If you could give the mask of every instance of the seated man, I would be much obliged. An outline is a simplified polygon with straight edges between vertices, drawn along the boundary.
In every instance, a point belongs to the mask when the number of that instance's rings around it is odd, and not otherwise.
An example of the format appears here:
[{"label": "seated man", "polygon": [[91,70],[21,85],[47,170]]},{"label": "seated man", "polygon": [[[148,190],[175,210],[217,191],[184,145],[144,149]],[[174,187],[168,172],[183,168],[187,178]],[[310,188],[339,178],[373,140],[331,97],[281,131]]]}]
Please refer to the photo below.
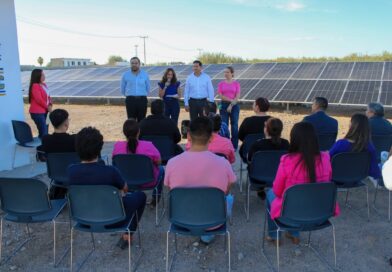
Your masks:
[{"label": "seated man", "polygon": [[368,117],[372,135],[392,135],[392,126],[390,122],[386,119],[384,117],[384,108],[382,104],[374,102],[372,102],[368,104],[366,113],[367,117]]},{"label": "seated man", "polygon": [[176,147],[175,153],[178,154],[182,153],[183,151],[181,147],[177,144],[181,141],[181,135],[179,130],[176,124],[169,118],[164,115],[164,102],[159,99],[155,100],[151,103],[151,114],[140,122],[140,138],[143,138],[143,136],[167,136],[171,138]]},{"label": "seated man", "polygon": [[[214,116],[217,114],[217,107],[215,103],[208,103],[208,105],[207,106],[203,108],[203,115],[207,117]],[[218,133],[221,136],[230,139],[230,133],[229,128],[227,123],[223,122],[223,120],[221,120],[221,125],[219,130]]]},{"label": "seated man", "polygon": [[[235,162],[235,151],[232,142],[228,139],[218,134],[221,128],[222,120],[220,116],[221,115],[217,115],[210,113],[210,115],[209,119],[212,121],[213,125],[213,132],[211,140],[208,145],[208,150],[216,154],[220,154],[224,155],[227,160],[232,164]],[[186,146],[186,150],[189,150],[191,147],[191,143],[192,142],[188,141]]]},{"label": "seated man", "polygon": [[[37,151],[44,153],[58,153],[75,152],[75,135],[71,135],[67,133],[69,126],[69,121],[68,117],[69,115],[67,111],[63,109],[55,109],[50,113],[49,118],[54,128],[54,133],[50,135],[49,134],[42,137],[42,146],[37,147]],[[40,160],[46,161],[45,157],[39,156]]]},{"label": "seated man", "polygon": [[[127,184],[125,183],[117,169],[112,166],[107,166],[98,161],[100,153],[104,143],[103,141],[103,137],[97,129],[90,127],[85,127],[76,136],[76,150],[82,162],[78,164],[71,165],[68,170],[69,181],[70,185],[109,185],[121,190],[123,194],[123,198],[122,198],[126,216],[123,222],[115,224],[110,227],[117,227],[129,222],[136,211],[139,222],[141,218],[146,204],[146,195],[142,192],[134,192],[126,194],[128,190]],[[128,248],[128,234],[123,234],[117,245],[122,249]],[[138,223],[136,217],[134,217],[131,223],[130,230],[135,231]]]},{"label": "seated man", "polygon": [[315,97],[312,106],[312,114],[308,116],[304,117],[303,121],[311,123],[314,127],[317,135],[333,134],[337,135],[338,129],[338,121],[331,117],[326,114],[326,111],[328,107],[328,100],[323,97]]},{"label": "seated man", "polygon": [[[208,187],[217,188],[228,194],[232,185],[236,179],[235,175],[228,161],[225,159],[214,154],[208,150],[208,143],[211,141],[213,128],[210,120],[206,117],[198,117],[191,122],[188,134],[188,140],[191,144],[189,151],[187,151],[169,160],[166,169],[164,183],[170,190],[179,187],[185,187],[189,188],[196,187]],[[202,242],[207,243],[212,242],[213,236],[201,236]]]}]

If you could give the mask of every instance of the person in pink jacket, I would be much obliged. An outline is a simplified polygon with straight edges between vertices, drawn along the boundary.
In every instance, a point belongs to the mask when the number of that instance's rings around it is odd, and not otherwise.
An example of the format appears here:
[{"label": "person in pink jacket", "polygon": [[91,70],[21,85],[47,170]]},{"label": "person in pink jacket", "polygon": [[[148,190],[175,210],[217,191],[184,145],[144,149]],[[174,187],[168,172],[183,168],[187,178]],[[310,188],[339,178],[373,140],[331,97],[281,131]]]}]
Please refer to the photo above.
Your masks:
[{"label": "person in pink jacket", "polygon": [[52,112],[52,101],[46,84],[45,83],[45,75],[42,69],[34,69],[31,74],[31,78],[29,88],[29,95],[28,97],[30,105],[29,112],[32,119],[37,127],[40,140],[44,135],[48,134],[48,126],[46,122],[48,112]]},{"label": "person in pink jacket", "polygon": [[[332,169],[328,152],[320,152],[317,137],[313,125],[307,122],[301,122],[294,125],[291,131],[290,138],[290,146],[287,155],[282,156],[280,162],[276,176],[273,184],[273,188],[267,193],[267,206],[270,211],[270,217],[268,217],[268,227],[269,235],[265,238],[269,241],[276,241],[276,227],[271,219],[279,219],[281,213],[284,195],[285,191],[292,186],[299,184],[317,182],[330,182],[332,175]],[[299,243],[299,232],[290,232],[285,235],[295,244]],[[335,216],[339,214],[339,208],[336,204]]]}]

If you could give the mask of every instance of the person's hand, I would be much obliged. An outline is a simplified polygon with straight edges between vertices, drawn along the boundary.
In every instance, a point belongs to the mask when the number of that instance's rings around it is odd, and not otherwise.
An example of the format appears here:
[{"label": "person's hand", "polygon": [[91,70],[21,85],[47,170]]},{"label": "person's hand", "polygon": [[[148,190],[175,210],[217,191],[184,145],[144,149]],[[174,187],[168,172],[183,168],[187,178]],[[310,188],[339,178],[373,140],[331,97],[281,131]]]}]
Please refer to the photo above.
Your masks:
[{"label": "person's hand", "polygon": [[53,106],[54,105],[50,104],[48,106],[48,112],[52,112],[53,108]]},{"label": "person's hand", "polygon": [[185,111],[188,112],[189,112],[189,106],[185,106]]},{"label": "person's hand", "polygon": [[234,105],[231,104],[227,107],[226,111],[229,113],[231,113],[232,107]]},{"label": "person's hand", "polygon": [[166,89],[169,85],[170,87],[170,82],[166,81],[165,86]]}]

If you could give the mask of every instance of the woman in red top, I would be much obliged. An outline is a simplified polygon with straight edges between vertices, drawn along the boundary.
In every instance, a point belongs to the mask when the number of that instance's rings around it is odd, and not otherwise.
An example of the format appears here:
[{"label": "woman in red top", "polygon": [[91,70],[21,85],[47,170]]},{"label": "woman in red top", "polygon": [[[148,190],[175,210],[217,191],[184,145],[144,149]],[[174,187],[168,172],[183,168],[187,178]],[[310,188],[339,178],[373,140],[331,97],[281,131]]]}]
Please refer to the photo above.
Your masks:
[{"label": "woman in red top", "polygon": [[46,123],[47,114],[52,111],[52,101],[49,95],[48,89],[45,83],[45,75],[42,69],[34,69],[31,74],[31,77],[29,89],[29,100],[30,106],[29,110],[31,117],[36,125],[39,133],[39,138],[41,138],[48,133],[48,126]]}]

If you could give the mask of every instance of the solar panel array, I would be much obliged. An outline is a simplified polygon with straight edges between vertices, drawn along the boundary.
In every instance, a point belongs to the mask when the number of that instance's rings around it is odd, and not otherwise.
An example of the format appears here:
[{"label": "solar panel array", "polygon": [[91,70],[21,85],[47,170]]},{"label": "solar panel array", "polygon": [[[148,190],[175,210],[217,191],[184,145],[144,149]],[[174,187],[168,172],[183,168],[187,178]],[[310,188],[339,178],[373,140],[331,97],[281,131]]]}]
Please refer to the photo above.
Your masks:
[{"label": "solar panel array", "polygon": [[[235,71],[235,78],[241,83],[241,100],[250,101],[260,96],[266,97],[272,102],[295,103],[309,103],[317,96],[325,96],[331,104],[354,105],[364,105],[371,101],[378,101],[387,106],[392,106],[392,62],[327,62],[323,63],[267,63],[245,64],[232,64]],[[120,88],[120,80],[123,73],[129,69],[128,67],[96,67],[92,68],[45,70],[47,83],[52,97],[121,97]],[[150,75],[151,87],[149,98],[158,97],[158,83],[168,66],[149,66],[142,68]],[[224,79],[224,69],[227,64],[213,64],[204,66],[204,72],[211,76],[215,91],[219,82]],[[186,78],[192,71],[192,65],[176,65],[172,67],[176,72],[183,88]],[[24,90],[28,90],[30,72],[26,71],[21,73]]]}]

